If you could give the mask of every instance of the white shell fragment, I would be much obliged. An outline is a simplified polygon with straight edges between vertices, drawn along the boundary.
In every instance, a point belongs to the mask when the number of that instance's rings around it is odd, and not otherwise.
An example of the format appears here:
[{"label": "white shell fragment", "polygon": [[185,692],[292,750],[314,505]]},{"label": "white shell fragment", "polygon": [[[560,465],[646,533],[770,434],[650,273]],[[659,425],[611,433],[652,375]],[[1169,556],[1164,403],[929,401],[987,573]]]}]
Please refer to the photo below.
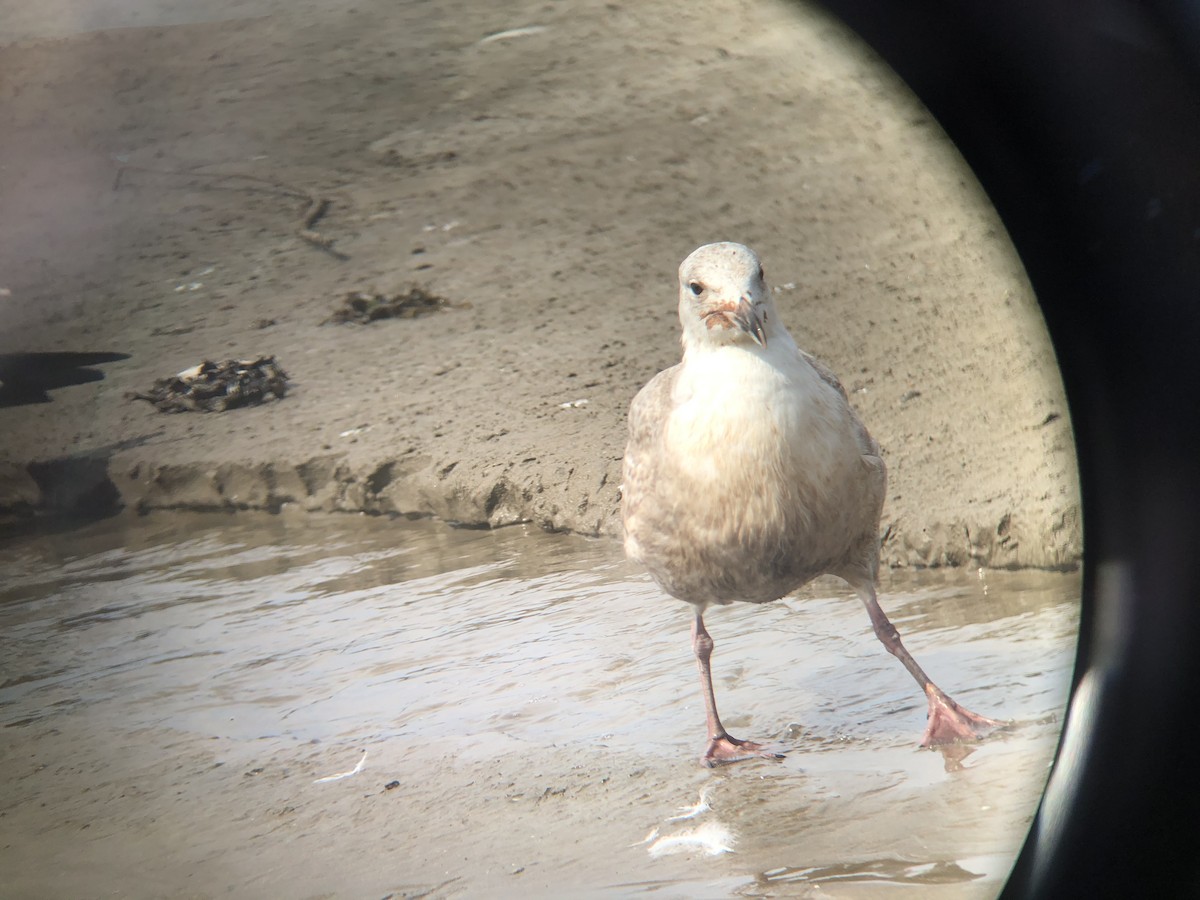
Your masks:
[{"label": "white shell fragment", "polygon": [[364,749],[360,758],[357,764],[352,770],[316,779],[313,783],[317,784],[335,781],[354,776],[363,770],[367,757],[368,750]]}]

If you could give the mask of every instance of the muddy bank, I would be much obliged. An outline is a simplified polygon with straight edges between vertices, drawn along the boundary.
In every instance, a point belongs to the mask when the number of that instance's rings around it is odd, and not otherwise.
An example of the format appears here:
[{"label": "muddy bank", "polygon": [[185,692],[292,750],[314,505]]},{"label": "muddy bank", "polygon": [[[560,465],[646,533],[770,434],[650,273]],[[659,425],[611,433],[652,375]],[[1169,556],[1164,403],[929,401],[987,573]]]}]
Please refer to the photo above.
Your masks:
[{"label": "muddy bank", "polygon": [[[152,13],[108,30],[28,23],[0,51],[4,71],[1,188],[8,213],[0,224],[0,351],[89,349],[128,353],[131,358],[102,366],[106,379],[52,390],[49,402],[0,408],[0,508],[9,519],[68,509],[256,509],[428,516],[475,526],[530,522],[544,528],[615,536],[625,409],[637,388],[678,357],[674,272],[680,258],[705,240],[739,240],[758,249],[796,340],[836,369],[888,459],[884,560],[892,565],[1070,566],[1082,551],[1070,418],[1034,297],[994,211],[935,123],[883,66],[836,23],[809,7],[719,0],[690,6],[685,18],[672,3],[490,6],[476,2],[399,8],[374,0],[318,10],[259,0],[233,8],[210,2],[200,22],[158,25]],[[223,413],[164,415],[125,396],[202,361],[274,355],[292,379],[284,400]],[[325,323],[348,292],[404,292],[415,285],[448,303],[427,315],[361,325]]]},{"label": "muddy bank", "polygon": [[[129,507],[146,513],[152,510],[251,510],[361,513],[419,518],[431,516],[453,524],[471,527],[496,527],[529,522],[547,530],[620,536],[615,500],[597,508],[592,519],[584,515],[592,500],[585,494],[575,510],[565,513],[556,505],[557,491],[548,496],[543,484],[524,489],[503,478],[472,491],[457,485],[446,486],[446,473],[408,472],[395,459],[357,473],[342,458],[326,457],[300,463],[222,464],[133,464],[128,471],[115,473],[100,460],[53,461],[8,469],[10,524],[37,513],[95,514]],[[894,567],[984,566],[994,568],[1072,568],[1079,559],[1080,534],[1076,515],[1072,513],[1036,533],[1007,515],[993,527],[968,520],[927,524],[917,532],[908,532],[889,522],[885,527],[882,544],[885,563]]]},{"label": "muddy bank", "polygon": [[703,769],[704,709],[696,688],[686,604],[668,598],[611,543],[527,529],[472,530],[350,517],[171,514],[120,517],[63,534],[6,540],[0,559],[0,724],[0,860],[6,900],[54,897],[673,897],[984,898],[997,896],[1031,821],[1057,742],[1077,636],[1079,576],[1072,573],[907,570],[883,573],[883,600],[923,665],[961,701],[1015,724],[979,744],[918,750],[926,706],[910,676],[878,643],[857,599],[835,579],[823,579],[783,602],[713,611],[719,699],[729,727],[786,751],[786,758]]}]

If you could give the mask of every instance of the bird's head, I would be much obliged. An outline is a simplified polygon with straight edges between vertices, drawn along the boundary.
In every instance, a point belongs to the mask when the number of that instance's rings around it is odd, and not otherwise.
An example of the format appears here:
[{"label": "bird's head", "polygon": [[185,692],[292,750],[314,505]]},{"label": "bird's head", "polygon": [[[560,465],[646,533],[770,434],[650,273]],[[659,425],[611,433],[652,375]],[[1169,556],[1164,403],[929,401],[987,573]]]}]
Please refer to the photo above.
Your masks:
[{"label": "bird's head", "polygon": [[777,327],[775,310],[758,257],[752,250],[738,243],[722,242],[703,245],[691,253],[682,263],[679,270],[679,310],[685,349],[739,344],[764,348]]}]

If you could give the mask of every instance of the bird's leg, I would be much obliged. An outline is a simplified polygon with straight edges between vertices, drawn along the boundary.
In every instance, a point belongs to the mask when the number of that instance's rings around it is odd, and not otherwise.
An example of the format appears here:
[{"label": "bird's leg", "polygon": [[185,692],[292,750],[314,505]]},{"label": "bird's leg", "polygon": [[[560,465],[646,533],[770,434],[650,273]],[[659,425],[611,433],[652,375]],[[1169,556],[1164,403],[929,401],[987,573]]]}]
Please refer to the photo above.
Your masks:
[{"label": "bird's leg", "polygon": [[876,635],[890,653],[898,658],[922,688],[928,699],[928,711],[927,726],[919,744],[924,747],[980,738],[1003,723],[976,714],[958,704],[937,687],[903,646],[898,632],[879,606],[872,583],[866,582],[854,585],[867,609]]},{"label": "bird's leg", "polygon": [[761,744],[734,738],[727,733],[718,716],[712,683],[710,663],[714,642],[705,627],[699,609],[693,622],[692,633],[693,649],[696,656],[703,698],[705,702],[709,742],[701,762],[708,767],[759,757],[776,758],[779,754],[764,748]]}]

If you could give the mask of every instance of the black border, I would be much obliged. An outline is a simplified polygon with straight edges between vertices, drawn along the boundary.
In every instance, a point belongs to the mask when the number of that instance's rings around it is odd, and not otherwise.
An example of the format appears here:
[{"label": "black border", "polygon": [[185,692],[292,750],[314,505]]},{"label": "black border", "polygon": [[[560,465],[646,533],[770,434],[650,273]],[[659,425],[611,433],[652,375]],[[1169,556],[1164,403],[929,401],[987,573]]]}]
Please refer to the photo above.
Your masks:
[{"label": "black border", "polygon": [[1200,344],[1200,7],[1185,0],[1080,0],[938,2],[933,0],[822,0],[822,5],[858,33],[920,97],[972,167],[1010,232],[1039,299],[1062,368],[1078,449],[1083,500],[1085,564],[1083,622],[1066,743],[1061,745],[1054,776],[1063,807],[1045,799],[1002,897],[1200,896],[1200,754],[1194,741],[1200,684],[1200,566],[1197,542],[1200,511],[1200,400],[1195,391]]}]

